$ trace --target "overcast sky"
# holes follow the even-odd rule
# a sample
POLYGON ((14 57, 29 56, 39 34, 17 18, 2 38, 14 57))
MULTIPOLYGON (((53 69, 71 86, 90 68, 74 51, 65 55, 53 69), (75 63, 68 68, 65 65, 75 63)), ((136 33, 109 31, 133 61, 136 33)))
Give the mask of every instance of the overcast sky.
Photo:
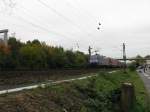
POLYGON ((101 54, 108 56, 115 57, 121 57, 122 42, 125 42, 127 46, 127 56, 130 57, 135 56, 138 54, 143 55, 150 54, 150 13, 149 15, 150 7, 150 0, 40 0, 0 0, 0 29, 9 28, 9 35, 15 32, 17 38, 24 42, 28 40, 38 39, 45 42, 50 45, 58 45, 62 46, 67 49, 72 49, 77 50, 79 44, 79 50, 86 52, 90 44, 95 50, 99 50, 101 54), (101 24, 101 29, 97 30, 98 25, 99 21, 101 24))

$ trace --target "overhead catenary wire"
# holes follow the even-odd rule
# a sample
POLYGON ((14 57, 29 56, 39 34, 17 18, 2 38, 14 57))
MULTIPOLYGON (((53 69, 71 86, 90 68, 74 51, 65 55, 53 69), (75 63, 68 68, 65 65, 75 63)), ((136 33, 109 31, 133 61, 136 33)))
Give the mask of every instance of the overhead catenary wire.
MULTIPOLYGON (((23 6, 20 7, 23 9, 24 13, 26 13, 26 14, 31 16, 29 17, 34 19, 34 21, 37 20, 39 24, 39 22, 40 22, 37 18, 33 17, 28 13, 30 11, 23 6)), ((70 39, 67 35, 68 38, 66 39, 72 41, 75 43, 75 41, 77 41, 77 38, 76 40, 71 38, 70 39)), ((73 37, 75 35, 70 35, 70 37, 73 37)), ((39 15, 38 18, 41 18, 39 15)), ((42 24, 43 24, 43 23, 42 22, 42 24)), ((44 26, 45 26, 45 25, 44 24, 44 26)), ((62 37, 61 36, 61 38, 62 38, 62 37)))
POLYGON ((54 35, 56 35, 62 37, 66 37, 64 38, 70 39, 64 35, 57 32, 52 31, 48 29, 37 24, 33 23, 30 21, 25 19, 21 16, 15 16, 16 19, 17 17, 17 19, 22 21, 28 24, 37 29, 39 29, 45 32, 50 34, 50 33, 54 35))
MULTIPOLYGON (((80 3, 76 0, 72 3, 73 2, 70 2, 74 0, 65 0, 67 4, 68 5, 69 5, 73 8, 79 13, 82 15, 88 16, 89 19, 86 18, 88 21, 86 25, 89 24, 89 27, 90 29, 93 24, 97 25, 98 22, 99 25, 99 31, 100 29, 100 25, 101 25, 100 21, 98 21, 95 19, 96 17, 88 11, 82 7, 79 7, 80 3), (88 23, 92 22, 91 23, 91 24, 88 23)), ((94 35, 93 33, 95 30, 95 26, 93 30, 91 29, 89 33, 87 33, 91 36, 94 36, 95 32, 94 35)))
MULTIPOLYGON (((73 10, 72 14, 73 12, 75 16, 76 15, 77 15, 79 19, 82 15, 82 17, 85 16, 86 16, 85 20, 86 19, 89 21, 85 24, 83 24, 87 26, 83 26, 82 24, 83 27, 87 27, 91 28, 91 26, 97 22, 97 21, 92 18, 90 14, 90 17, 89 14, 85 11, 83 11, 80 7, 76 7, 76 6, 72 4, 70 0, 65 0, 66 4, 66 5, 70 6, 73 10)), ((90 33, 93 33, 91 31, 90 29, 90 33)), ((95 28, 96 27, 92 28, 95 29, 95 28)))
POLYGON ((76 1, 72 3, 73 2, 70 2, 74 0, 66 0, 67 5, 68 4, 76 10, 78 10, 78 13, 83 14, 88 15, 88 18, 89 16, 92 21, 90 22, 96 22, 98 20, 94 19, 97 17, 95 17, 90 13, 82 7, 79 7, 79 4, 77 0, 76 1), (74 4, 74 5, 73 6, 73 4, 74 4), (76 5, 75 6, 75 4, 76 4, 76 5), (87 13, 88 14, 86 14, 86 13, 87 13))
POLYGON ((85 31, 86 30, 81 29, 81 27, 77 24, 73 22, 73 21, 62 14, 54 8, 44 2, 42 1, 44 0, 37 0, 39 3, 49 9, 60 17, 67 21, 68 22, 72 24, 78 29, 85 32, 85 33, 89 35, 88 36, 92 35, 90 33, 85 31))
POLYGON ((40 0, 35 0, 37 1, 45 7, 50 9, 50 10, 56 14, 60 17, 66 20, 66 21, 70 21, 68 22, 70 23, 77 27, 78 31, 79 29, 83 31, 81 32, 84 32, 88 35, 86 36, 91 36, 93 35, 88 32, 82 29, 81 29, 79 25, 75 23, 70 19, 65 16, 54 8, 53 7, 49 7, 51 6, 47 4, 49 3, 46 3, 40 0))
POLYGON ((61 17, 65 20, 73 24, 76 24, 74 23, 70 20, 70 19, 66 17, 62 14, 58 12, 55 8, 50 7, 50 6, 41 0, 37 0, 38 2, 44 6, 49 9, 60 17, 61 17))
MULTIPOLYGON (((61 41, 63 44, 63 41, 65 37, 66 40, 69 40, 67 36, 66 38, 66 36, 59 33, 55 34, 57 33, 54 34, 54 32, 50 32, 49 30, 46 30, 34 24, 30 23, 31 22, 21 17, 16 16, 15 19, 18 19, 16 20, 21 21, 30 25, 30 27, 29 28, 25 26, 19 25, 21 24, 18 25, 14 23, 9 24, 12 25, 18 26, 15 28, 19 28, 20 30, 20 28, 24 30, 27 29, 25 30, 32 31, 31 33, 35 33, 33 32, 37 33, 37 31, 35 29, 40 30, 41 30, 47 33, 51 34, 50 38, 51 37, 53 36, 51 35, 60 36, 58 38, 56 37, 57 38, 52 41, 53 42, 57 42, 59 40, 63 40, 61 41), (35 28, 34 30, 33 28, 34 28, 35 28), (63 39, 62 37, 63 37, 64 37, 63 39)), ((55 44, 59 46, 62 46, 61 43, 56 44, 56 43, 55 44)))
MULTIPOLYGON (((96 18, 93 14, 86 10, 85 8, 81 7, 83 11, 88 13, 93 19, 93 21, 98 21, 94 18, 96 18)), ((77 0, 75 0, 75 2, 77 5, 78 7, 79 5, 79 1, 77 0)))
MULTIPOLYGON (((1 0, 1 2, 3 5, 3 9, 1 10, 1 14, 4 13, 6 13, 10 15, 12 14, 13 10, 14 9, 16 5, 16 1, 14 0, 1 0)), ((0 8, 1 8, 1 7, 0 6, 0 8)))
POLYGON ((15 6, 15 2, 11 0, 7 0, 6 2, 6 0, 2 0, 2 3, 6 6, 4 7, 14 8, 15 6))
MULTIPOLYGON (((17 17, 20 22, 20 20, 23 21, 28 24, 37 29, 39 29, 46 32, 51 33, 55 35, 60 35, 61 37, 65 37, 66 39, 66 36, 54 31, 50 31, 52 30, 46 28, 44 24, 44 26, 40 24, 40 26, 38 22, 38 24, 33 22, 34 21, 30 21, 29 18, 27 19, 22 16, 18 16, 20 17, 17 17)), ((70 18, 69 20, 71 21, 69 22, 75 25, 76 23, 75 24, 70 18), (73 23, 72 23, 72 22, 73 22, 73 23)), ((80 28, 79 26, 78 30, 80 28)), ((55 10, 57 11, 56 8, 55 10)), ((63 14, 62 15, 65 17, 63 14)), ((69 19, 66 17, 68 19, 66 21, 69 19)), ((61 14, 61 13, 60 12, 60 14, 61 14)))
POLYGON ((85 32, 86 36, 85 34, 86 38, 90 39, 89 40, 93 38, 92 34, 89 34, 91 33, 84 31, 86 30, 81 29, 80 26, 79 26, 70 19, 65 16, 54 8, 49 5, 47 4, 49 3, 46 3, 40 0, 35 0, 38 2, 43 6, 47 8, 54 13, 65 20, 65 21, 70 23, 74 25, 80 32, 85 32))
POLYGON ((5 8, 6 9, 7 8, 7 4, 6 4, 5 0, 1 0, 1 2, 5 8))
MULTIPOLYGON (((31 16, 27 19, 22 16, 18 15, 17 15, 15 16, 14 16, 17 20, 22 21, 25 23, 26 23, 33 27, 37 29, 39 29, 45 32, 50 33, 51 33, 58 36, 58 34, 61 38, 64 37, 65 39, 75 41, 73 40, 67 36, 63 34, 49 30, 48 28, 45 28, 45 25, 43 28, 43 23, 41 27, 41 23, 40 25, 36 24, 28 19, 30 18, 31 20, 31 16)), ((34 21, 39 19, 36 18, 36 20, 34 17, 34 21)), ((22 27, 22 26, 20 27, 26 29, 26 27, 22 27)), ((32 28, 30 26, 28 30, 32 28)), ((21 12, 24 16, 25 14, 21 12)), ((40 23, 39 22, 40 21, 36 22, 36 23, 40 23)), ((12 24, 16 26, 14 23, 12 24)), ((16 9, 19 10, 20 12, 20 9, 16 9)), ((28 13, 26 13, 27 15, 28 15, 28 13)), ((21 25, 20 23, 19 27, 21 25)), ((25 11, 24 8, 23 10, 25 11)), ((12 16, 15 14, 11 15, 12 16)), ((10 15, 9 14, 9 16, 10 16, 10 15)), ((70 35, 70 37, 71 37, 71 36, 70 35)), ((27 16, 27 17, 28 17, 28 16, 27 16)))
MULTIPOLYGON (((96 17, 91 13, 89 11, 82 7, 81 6, 79 10, 83 10, 81 11, 88 13, 88 16, 89 14, 91 18, 94 23, 96 22, 96 25, 98 22, 99 26, 101 25, 101 21, 96 19, 96 17)), ((75 4, 77 5, 75 6, 79 6, 80 5, 79 0, 75 0, 74 3, 75 4)), ((71 2, 71 0, 66 0, 69 2, 71 2)), ((100 26, 99 28, 98 26, 98 30, 100 30, 100 26)), ((72 0, 72 1, 73 1, 74 0, 72 0)))
MULTIPOLYGON (((28 24, 29 24, 33 27, 37 29, 39 29, 49 33, 53 33, 52 34, 61 36, 61 38, 64 37, 68 39, 66 40, 71 40, 71 39, 63 34, 50 30, 48 29, 50 28, 46 28, 40 25, 34 23, 26 19, 21 16, 17 16, 19 15, 15 16, 15 18, 16 18, 20 21, 21 20, 28 24)), ((11 3, 7 4, 5 0, 3 0, 3 2, 5 5, 6 8, 7 6, 10 7, 12 6, 10 4, 13 2, 10 0, 8 1, 11 3)), ((37 23, 39 23, 38 21, 37 23)), ((18 8, 18 10, 19 10, 19 9, 18 8)), ((30 17, 31 17, 31 16, 30 15, 30 17)), ((34 19, 35 21, 35 18, 34 19)))
MULTIPOLYGON (((23 29, 30 30, 32 29, 30 28, 28 28, 21 24, 16 24, 15 22, 11 23, 9 23, 10 22, 5 19, 4 20, 0 19, 0 21, 6 22, 8 23, 10 24, 7 26, 12 26, 10 25, 16 26, 23 29)), ((33 29, 32 30, 33 32, 33 29)))
MULTIPOLYGON (((50 33, 50 32, 56 35, 58 35, 61 36, 61 39, 63 37, 67 39, 73 41, 73 39, 68 37, 69 37, 61 33, 58 33, 59 32, 53 31, 53 30, 49 30, 50 28, 46 25, 42 23, 40 23, 42 21, 38 20, 38 19, 32 16, 28 13, 28 10, 23 7, 23 6, 21 6, 22 7, 22 10, 23 12, 21 13, 26 14, 28 18, 29 17, 30 19, 33 18, 35 22, 36 21, 36 23, 39 23, 42 24, 43 26, 40 25, 38 25, 40 27, 40 30, 42 28, 42 30, 44 30, 44 31, 46 30, 46 32, 49 32, 50 33), (44 26, 44 27, 43 27, 44 26), (46 27, 46 28, 45 28, 46 27)), ((33 26, 33 24, 34 24, 34 26, 36 25, 37 26, 37 24, 36 24, 30 21, 30 23, 32 23, 32 26, 33 26)), ((26 20, 24 19, 23 21, 26 21, 27 23, 29 23, 29 20, 26 20)))

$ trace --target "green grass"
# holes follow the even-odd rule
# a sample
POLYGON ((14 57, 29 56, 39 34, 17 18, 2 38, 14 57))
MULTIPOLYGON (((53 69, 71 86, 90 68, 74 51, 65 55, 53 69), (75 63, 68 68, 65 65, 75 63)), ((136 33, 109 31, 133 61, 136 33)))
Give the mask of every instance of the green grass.
POLYGON ((149 97, 147 92, 144 86, 144 84, 142 80, 141 80, 139 76, 136 72, 137 71, 128 71, 127 74, 125 74, 121 71, 120 71, 116 73, 114 73, 108 76, 106 75, 99 75, 99 77, 97 81, 98 89, 103 88, 100 90, 105 91, 110 91, 121 87, 121 84, 125 82, 129 82, 133 84, 135 87, 135 92, 136 100, 135 109, 134 107, 133 111, 138 112, 146 112, 146 111, 148 112, 150 108, 148 107, 150 107, 149 102, 149 97))
POLYGON ((32 90, 25 91, 12 94, 4 95, 0 96, 0 112, 6 112, 11 110, 11 112, 120 112, 120 107, 119 103, 120 103, 118 99, 112 100, 113 99, 113 95, 117 96, 116 92, 120 92, 121 84, 124 82, 130 82, 134 84, 135 88, 136 99, 134 107, 131 111, 132 112, 150 112, 149 109, 149 99, 148 94, 141 79, 139 77, 135 71, 128 71, 126 75, 122 71, 118 71, 115 73, 110 74, 103 72, 99 72, 97 77, 90 78, 85 80, 75 81, 71 83, 64 83, 60 85, 50 86, 45 87, 47 88, 42 88, 40 87, 36 89, 32 90))
MULTIPOLYGON (((109 74, 107 74, 103 72, 97 73, 99 74, 97 78, 96 76, 96 82, 95 87, 97 91, 100 91, 104 93, 105 94, 112 92, 114 90, 120 89, 122 84, 122 83, 127 82, 131 83, 133 84, 135 88, 135 92, 136 100, 135 105, 132 111, 135 112, 150 112, 150 102, 149 95, 145 87, 143 82, 140 78, 136 71, 130 71, 128 70, 126 74, 124 73, 122 72, 124 71, 119 71, 115 73, 109 74)), ((83 81, 80 81, 80 86, 86 85, 87 84, 87 80, 83 81)), ((79 85, 79 82, 78 83, 79 85)))

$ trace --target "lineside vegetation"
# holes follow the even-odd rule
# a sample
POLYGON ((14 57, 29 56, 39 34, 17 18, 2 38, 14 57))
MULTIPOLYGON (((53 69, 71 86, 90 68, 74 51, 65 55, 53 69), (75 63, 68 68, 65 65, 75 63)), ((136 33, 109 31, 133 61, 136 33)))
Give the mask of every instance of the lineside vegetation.
POLYGON ((0 70, 44 70, 58 68, 83 68, 87 66, 88 62, 88 56, 82 52, 79 51, 65 50, 61 47, 58 47, 50 46, 43 42, 41 42, 38 40, 28 41, 25 43, 21 42, 15 38, 9 38, 8 43, 8 45, 10 46, 6 47, 3 45, 0 46, 0 70))
POLYGON ((121 112, 120 103, 120 89, 122 82, 130 82, 134 84, 135 88, 136 99, 134 107, 131 110, 131 112, 150 112, 149 107, 150 109, 148 95, 143 83, 135 71, 128 71, 126 75, 122 71, 118 71, 118 72, 110 74, 103 72, 98 73, 98 76, 89 79, 77 81, 70 83, 66 83, 59 85, 52 86, 50 85, 45 88, 40 87, 36 89, 27 91, 26 90, 22 92, 0 96, 0 112, 4 112, 8 111, 15 112, 121 112))

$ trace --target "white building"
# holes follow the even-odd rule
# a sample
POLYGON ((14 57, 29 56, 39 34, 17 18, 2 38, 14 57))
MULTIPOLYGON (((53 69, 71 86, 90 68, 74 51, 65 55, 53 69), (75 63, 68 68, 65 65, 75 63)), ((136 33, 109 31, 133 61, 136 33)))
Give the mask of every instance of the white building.
POLYGON ((8 44, 8 29, 4 29, 6 30, 0 30, 0 34, 4 34, 2 36, 2 38, 0 38, 0 44, 3 44, 7 46, 8 44))
POLYGON ((146 63, 148 65, 150 65, 150 60, 147 60, 146 63))

